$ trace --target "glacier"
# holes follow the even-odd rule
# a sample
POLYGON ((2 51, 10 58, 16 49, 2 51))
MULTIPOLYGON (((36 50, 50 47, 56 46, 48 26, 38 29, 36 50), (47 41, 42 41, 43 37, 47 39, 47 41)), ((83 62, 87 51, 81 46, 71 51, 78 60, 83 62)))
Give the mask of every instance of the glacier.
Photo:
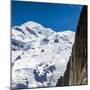
POLYGON ((59 76, 63 76, 64 72, 65 72, 67 63, 71 54, 72 48, 74 42, 75 32, 70 30, 68 30, 57 32, 53 30, 50 28, 45 27, 42 25, 33 21, 29 21, 19 26, 13 26, 12 29, 11 43, 12 61, 12 88, 15 89, 35 88, 40 87, 52 87, 56 86, 57 80, 61 77, 59 76))

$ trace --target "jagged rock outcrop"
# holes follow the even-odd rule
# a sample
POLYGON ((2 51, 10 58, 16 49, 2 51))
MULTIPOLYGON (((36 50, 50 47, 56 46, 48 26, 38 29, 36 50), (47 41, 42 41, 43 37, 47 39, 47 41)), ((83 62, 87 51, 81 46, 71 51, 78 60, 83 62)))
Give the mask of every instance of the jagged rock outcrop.
POLYGON ((56 86, 62 86, 77 85, 86 85, 87 83, 87 78, 88 80, 87 75, 87 6, 83 6, 80 16, 80 18, 78 24, 76 33, 75 37, 75 41, 73 46, 71 55, 69 59, 69 61, 67 65, 67 68, 63 76, 64 77, 61 77, 58 81, 56 86))

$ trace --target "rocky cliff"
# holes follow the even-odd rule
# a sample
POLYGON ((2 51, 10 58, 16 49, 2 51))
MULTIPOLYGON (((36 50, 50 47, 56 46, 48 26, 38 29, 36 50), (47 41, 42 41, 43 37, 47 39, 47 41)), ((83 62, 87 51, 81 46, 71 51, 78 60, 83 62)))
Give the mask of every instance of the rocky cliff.
POLYGON ((75 41, 72 49, 72 53, 69 59, 69 61, 67 65, 67 68, 62 78, 61 76, 60 79, 58 81, 56 86, 62 86, 77 85, 86 85, 87 83, 87 6, 84 6, 82 9, 80 16, 79 22, 78 23, 75 37, 75 41))

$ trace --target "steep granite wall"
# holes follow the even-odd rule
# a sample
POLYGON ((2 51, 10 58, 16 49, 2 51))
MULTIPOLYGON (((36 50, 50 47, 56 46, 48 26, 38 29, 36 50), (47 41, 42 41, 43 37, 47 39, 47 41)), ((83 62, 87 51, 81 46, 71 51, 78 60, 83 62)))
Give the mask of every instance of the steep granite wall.
POLYGON ((67 68, 63 76, 64 77, 61 77, 58 81, 56 86, 61 86, 76 85, 86 85, 87 83, 87 6, 84 6, 82 9, 80 16, 79 23, 78 21, 77 29, 75 37, 75 41, 73 46, 71 55, 69 61, 67 65, 67 68))

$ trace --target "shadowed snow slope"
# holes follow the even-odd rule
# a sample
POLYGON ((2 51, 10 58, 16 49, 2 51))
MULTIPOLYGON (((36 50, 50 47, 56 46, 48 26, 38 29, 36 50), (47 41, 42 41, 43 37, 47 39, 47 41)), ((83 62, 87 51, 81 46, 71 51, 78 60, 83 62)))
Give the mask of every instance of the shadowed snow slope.
POLYGON ((56 32, 53 30, 49 28, 46 28, 40 24, 37 23, 32 21, 30 21, 25 23, 20 26, 14 26, 12 29, 12 88, 27 88, 40 87, 51 86, 55 86, 57 81, 61 74, 62 76, 66 68, 66 65, 68 61, 69 57, 71 54, 72 46, 74 42, 74 40, 75 32, 68 30, 60 32, 56 32))

